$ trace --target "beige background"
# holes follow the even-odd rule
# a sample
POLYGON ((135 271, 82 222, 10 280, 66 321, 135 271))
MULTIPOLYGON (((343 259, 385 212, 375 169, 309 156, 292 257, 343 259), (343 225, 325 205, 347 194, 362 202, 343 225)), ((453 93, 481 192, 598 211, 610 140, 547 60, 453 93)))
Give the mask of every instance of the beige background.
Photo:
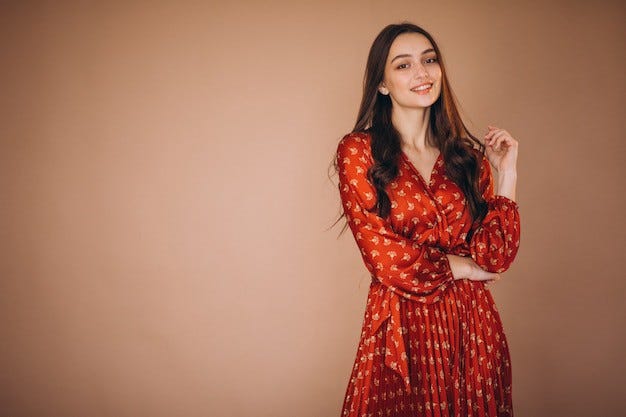
POLYGON ((440 43, 454 89, 473 133, 483 136, 487 123, 506 128, 520 143, 517 197, 522 215, 521 247, 514 265, 493 288, 512 352, 516 416, 618 416, 622 410, 625 378, 624 295, 624 117, 625 11, 620 2, 402 2, 251 3, 111 2, 30 2, 3 2, 0 9, 1 85, 0 104, 0 326, 0 416, 256 416, 338 416, 356 350, 370 280, 349 231, 337 240, 342 223, 329 230, 340 210, 335 178, 326 176, 338 140, 354 126, 367 52, 376 34, 387 24, 407 19, 429 29, 440 43))

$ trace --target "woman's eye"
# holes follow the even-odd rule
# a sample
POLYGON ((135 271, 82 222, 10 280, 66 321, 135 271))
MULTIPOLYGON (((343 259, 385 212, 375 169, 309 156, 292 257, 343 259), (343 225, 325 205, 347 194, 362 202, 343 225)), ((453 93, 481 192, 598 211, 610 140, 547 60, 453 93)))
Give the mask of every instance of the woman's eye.
POLYGON ((402 69, 406 67, 407 66, 409 65, 407 64, 401 64, 396 68, 401 69, 402 69))
POLYGON ((437 60, 437 58, 429 58, 425 61, 427 61, 427 63, 436 62, 437 60), (430 61, 432 62, 429 62, 430 61))

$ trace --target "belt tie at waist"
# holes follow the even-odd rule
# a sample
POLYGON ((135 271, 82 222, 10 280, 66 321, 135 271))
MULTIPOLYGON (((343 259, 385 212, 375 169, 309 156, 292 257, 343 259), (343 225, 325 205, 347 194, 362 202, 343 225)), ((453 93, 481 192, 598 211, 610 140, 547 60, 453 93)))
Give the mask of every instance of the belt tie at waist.
POLYGON ((385 287, 382 299, 374 300, 374 302, 379 301, 379 308, 375 305, 373 309, 374 313, 372 317, 372 334, 375 334, 386 320, 385 335, 385 354, 384 364, 399 374, 405 386, 406 393, 411 393, 411 386, 408 368, 408 357, 406 352, 400 315, 400 296, 393 291, 392 288, 386 289, 385 287))

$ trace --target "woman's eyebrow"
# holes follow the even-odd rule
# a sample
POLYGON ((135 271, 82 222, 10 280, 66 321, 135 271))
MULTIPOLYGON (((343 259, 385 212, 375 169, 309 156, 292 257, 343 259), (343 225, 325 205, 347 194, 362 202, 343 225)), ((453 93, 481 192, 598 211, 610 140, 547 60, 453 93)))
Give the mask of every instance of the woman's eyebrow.
MULTIPOLYGON (((393 61, 399 58, 407 57, 411 57, 413 55, 409 54, 401 54, 399 55, 398 55, 391 60, 391 63, 393 63, 393 61)), ((430 52, 434 52, 434 48, 430 48, 425 50, 420 54, 423 55, 430 52)))

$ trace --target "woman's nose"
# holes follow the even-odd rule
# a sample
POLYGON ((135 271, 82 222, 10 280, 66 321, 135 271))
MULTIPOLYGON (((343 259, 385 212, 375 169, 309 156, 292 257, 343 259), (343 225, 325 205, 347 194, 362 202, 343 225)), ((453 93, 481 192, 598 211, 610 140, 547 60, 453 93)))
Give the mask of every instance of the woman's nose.
POLYGON ((418 67, 417 65, 416 77, 421 78, 428 78, 429 74, 426 70, 424 66, 420 65, 418 67))

